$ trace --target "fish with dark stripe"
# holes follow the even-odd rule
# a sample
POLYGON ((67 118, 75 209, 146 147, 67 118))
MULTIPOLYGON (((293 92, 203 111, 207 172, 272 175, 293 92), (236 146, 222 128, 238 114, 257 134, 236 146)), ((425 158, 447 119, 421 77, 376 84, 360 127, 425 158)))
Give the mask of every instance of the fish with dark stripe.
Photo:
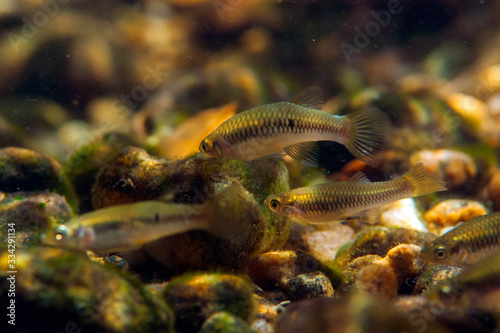
POLYGON ((464 223, 458 226, 424 246, 420 253, 421 259, 439 263, 447 263, 468 265, 473 264, 493 253, 500 250, 500 212, 494 213, 478 217, 464 223))
POLYGON ((253 108, 237 114, 223 123, 200 143, 200 151, 207 156, 245 160, 250 160, 278 153, 285 153, 306 165, 317 166, 319 155, 319 147, 317 141, 335 141, 345 145, 354 156, 371 165, 375 165, 379 162, 382 152, 388 147, 392 128, 387 116, 383 112, 372 109, 360 110, 344 116, 337 116, 320 110, 323 102, 322 92, 319 87, 310 87, 288 101, 269 104, 253 108))
POLYGON ((370 215, 370 209, 405 198, 446 190, 444 183, 439 177, 427 170, 422 163, 418 163, 399 179, 381 182, 371 182, 363 173, 359 172, 348 181, 319 184, 300 188, 270 196, 265 200, 269 208, 277 213, 298 219, 313 224, 324 224, 334 222, 343 221, 349 218, 360 218, 372 223, 373 219, 370 215))
POLYGON ((194 230, 205 230, 216 236, 232 240, 237 239, 240 233, 245 233, 244 227, 236 221, 231 221, 231 210, 228 214, 228 202, 232 202, 242 194, 243 188, 239 185, 232 184, 221 192, 211 200, 202 205, 193 205, 155 201, 146 201, 109 207, 93 211, 79 216, 64 224, 58 225, 43 236, 43 244, 82 250, 90 250, 100 254, 137 249, 146 243, 160 238, 194 230))

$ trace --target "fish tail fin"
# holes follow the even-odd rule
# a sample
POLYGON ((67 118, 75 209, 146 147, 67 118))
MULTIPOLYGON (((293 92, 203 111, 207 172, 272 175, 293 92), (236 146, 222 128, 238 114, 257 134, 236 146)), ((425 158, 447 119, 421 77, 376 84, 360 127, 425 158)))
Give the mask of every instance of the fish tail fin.
POLYGON ((418 196, 428 194, 434 192, 447 190, 445 182, 436 175, 425 168, 421 161, 409 169, 402 177, 404 179, 410 183, 413 189, 413 196, 418 196))
POLYGON ((351 153, 357 158, 366 163, 372 166, 376 166, 380 161, 382 152, 388 148, 392 135, 392 126, 386 114, 378 110, 371 108, 353 112, 346 116, 350 123, 346 146, 351 153))

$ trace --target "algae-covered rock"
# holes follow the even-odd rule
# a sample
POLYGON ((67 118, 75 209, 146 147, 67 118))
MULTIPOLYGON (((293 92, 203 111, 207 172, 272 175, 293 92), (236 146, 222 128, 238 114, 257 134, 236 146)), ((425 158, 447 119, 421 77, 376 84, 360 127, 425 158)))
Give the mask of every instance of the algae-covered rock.
POLYGON ((202 273, 198 274, 188 274, 175 278, 167 285, 164 296, 167 302, 174 311, 175 319, 175 328, 180 332, 197 332, 206 320, 214 314, 223 311, 238 317, 247 322, 251 319, 255 308, 253 296, 253 289, 250 283, 243 278, 235 275, 223 274, 202 273))
POLYGON ((420 247, 412 244, 399 244, 388 251, 386 256, 382 258, 379 255, 371 254, 354 258, 343 271, 346 278, 343 286, 342 291, 348 291, 353 284, 358 290, 363 290, 378 296, 382 296, 390 298, 396 296, 400 289, 405 293, 406 285, 409 281, 417 276, 421 268, 419 260, 420 247))
POLYGON ((343 278, 341 273, 330 268, 325 265, 308 253, 299 250, 297 251, 273 251, 262 254, 256 258, 248 265, 247 270, 248 274, 254 283, 265 290, 281 289, 289 299, 296 300, 324 296, 333 296, 333 290, 340 286, 343 278))
POLYGON ((75 152, 64 166, 69 178, 73 183, 76 192, 80 200, 80 214, 92 210, 91 195, 92 186, 94 185, 100 168, 113 158, 117 154, 119 150, 131 143, 130 139, 124 135, 119 133, 107 133, 100 138, 95 142, 90 143, 82 147, 75 152))
POLYGON ((0 301, 2 308, 6 308, 9 302, 15 301, 16 310, 15 323, 18 332, 32 332, 36 331, 51 332, 59 332, 67 330, 67 324, 71 323, 72 330, 81 329, 82 332, 171 332, 173 325, 173 317, 171 311, 161 298, 143 287, 134 277, 119 273, 113 268, 91 262, 86 258, 63 250, 51 248, 38 248, 27 251, 16 250, 15 267, 11 268, 7 251, 0 251, 0 287, 2 295, 6 295, 11 286, 6 272, 15 269, 15 297, 2 297, 0 301))
POLYGON ((199 332, 200 333, 251 333, 253 332, 246 322, 240 318, 227 312, 218 312, 209 317, 204 323, 199 332))
MULTIPOLYGON (((275 326, 275 333, 300 333, 304 332, 313 333, 336 332, 342 333, 359 332, 383 333, 388 332, 416 332, 415 323, 410 320, 406 314, 402 314, 387 300, 361 293, 350 296, 336 299, 330 298, 321 298, 305 300, 290 304, 278 319, 275 326)), ((441 323, 434 321, 429 321, 426 327, 431 332, 448 332, 441 323)))
POLYGON ((52 190, 64 196, 69 204, 74 208, 77 208, 78 202, 73 187, 67 178, 60 164, 52 158, 46 155, 26 149, 14 147, 9 147, 0 150, 0 191, 8 192, 31 191, 52 190))
POLYGON ((143 149, 130 147, 125 147, 107 164, 101 170, 92 191, 92 204, 95 209, 103 208, 113 205, 131 203, 137 201, 141 201, 154 199, 165 193, 170 183, 171 172, 170 171, 170 162, 163 160, 156 160, 147 154, 143 149))
POLYGON ((417 278, 413 293, 417 294, 425 292, 431 289, 441 282, 449 278, 451 278, 457 275, 463 271, 463 266, 453 265, 442 265, 428 264, 423 267, 421 272, 418 278, 417 278))
POLYGON ((15 229, 16 246, 19 248, 26 248, 40 244, 40 236, 42 232, 52 228, 57 224, 67 221, 73 216, 73 212, 71 208, 64 197, 56 193, 52 193, 47 190, 39 192, 17 192, 9 193, 0 198, 0 240, 1 244, 7 244, 8 233, 8 229, 15 229))
POLYGON ((420 247, 425 243, 435 238, 432 234, 422 232, 410 229, 398 228, 399 229, 380 227, 372 227, 361 232, 351 241, 345 244, 337 253, 334 262, 339 268, 345 268, 353 259, 368 255, 377 255, 384 258, 389 250, 400 244, 414 244, 420 247))
POLYGON ((162 197, 181 203, 204 205, 212 200, 219 200, 218 194, 234 182, 237 191, 222 204, 226 207, 217 222, 222 229, 225 223, 233 232, 239 225, 242 229, 234 240, 231 233, 218 237, 206 231, 192 231, 172 236, 148 243, 140 250, 122 254, 132 268, 144 275, 146 271, 155 276, 165 278, 187 271, 214 269, 219 267, 242 270, 252 258, 263 252, 281 248, 289 235, 289 219, 275 214, 263 203, 268 195, 288 189, 288 174, 283 162, 275 159, 265 159, 248 162, 224 159, 205 158, 198 156, 175 162, 152 158, 139 148, 125 148, 106 166, 102 169, 94 190, 93 203, 98 207, 162 197))

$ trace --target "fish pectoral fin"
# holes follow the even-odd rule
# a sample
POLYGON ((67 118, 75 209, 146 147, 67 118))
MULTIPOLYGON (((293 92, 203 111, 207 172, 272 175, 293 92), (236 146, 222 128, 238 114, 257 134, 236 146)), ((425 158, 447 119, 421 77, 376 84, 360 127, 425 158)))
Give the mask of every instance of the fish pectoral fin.
POLYGON ((319 153, 319 146, 317 142, 312 141, 310 142, 304 142, 296 144, 286 147, 283 149, 285 153, 307 166, 314 167, 318 167, 319 158, 320 154, 319 153))
POLYGON ((275 153, 262 157, 262 159, 268 159, 272 160, 279 159, 283 158, 286 154, 283 152, 278 152, 280 153, 275 153))
POLYGON ((363 211, 358 214, 360 220, 367 223, 372 224, 376 223, 378 214, 378 210, 376 209, 369 209, 363 211))
POLYGON ((368 178, 364 173, 360 171, 353 175, 349 180, 350 181, 357 181, 365 183, 371 183, 370 179, 368 179, 368 178))
POLYGON ((301 91, 290 99, 289 102, 300 105, 310 108, 317 109, 321 109, 324 103, 323 93, 321 88, 318 86, 311 86, 301 91))

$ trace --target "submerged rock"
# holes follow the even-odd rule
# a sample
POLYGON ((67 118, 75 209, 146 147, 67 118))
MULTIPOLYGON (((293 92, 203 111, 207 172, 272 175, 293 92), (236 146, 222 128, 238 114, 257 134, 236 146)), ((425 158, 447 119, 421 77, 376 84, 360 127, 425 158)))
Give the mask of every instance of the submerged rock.
POLYGON ((8 192, 31 191, 52 190, 64 196, 69 204, 76 210, 78 202, 72 185, 67 178, 60 164, 52 158, 46 155, 26 149, 14 147, 9 147, 0 150, 0 191, 8 192))
POLYGON ((500 170, 497 170, 491 178, 487 186, 487 190, 489 198, 493 203, 493 205, 496 211, 500 211, 500 170))
POLYGON ((253 331, 244 320, 239 317, 227 312, 218 312, 209 317, 204 323, 200 329, 198 333, 253 333, 253 331))
POLYGON ((67 221, 73 216, 73 212, 63 196, 46 190, 39 192, 17 192, 9 193, 0 198, 0 240, 1 244, 7 244, 8 229, 15 230, 16 248, 25 249, 34 245, 39 245, 41 240, 40 237, 42 233, 52 228, 57 224, 67 221))
POLYGON ((417 278, 415 286, 413 292, 415 294, 423 293, 431 289, 440 283, 444 281, 457 275, 463 271, 463 266, 443 264, 443 265, 428 264, 423 267, 418 278, 417 278))
POLYGON ((307 245, 307 249, 313 256, 326 263, 332 260, 335 256, 337 252, 341 247, 343 245, 354 238, 355 232, 348 226, 340 224, 337 224, 333 226, 331 230, 319 230, 307 233, 304 237, 307 245))
POLYGON ((410 229, 426 232, 427 229, 422 222, 420 218, 420 215, 415 204, 415 200, 412 198, 408 198, 406 199, 402 199, 384 206, 380 218, 380 226, 390 227, 410 229))
POLYGON ((443 229, 456 226, 459 222, 465 222, 482 215, 486 215, 487 211, 483 204, 472 200, 454 199, 444 200, 425 213, 424 217, 428 224, 429 231, 430 231, 438 235, 442 234, 443 229))
POLYGON ((387 266, 375 263, 372 263, 365 266, 358 271, 355 278, 354 283, 356 289, 365 292, 374 296, 378 296, 384 298, 393 298, 397 296, 398 284, 394 270, 387 266))
POLYGON ((423 150, 413 154, 410 158, 410 163, 415 164, 422 161, 429 170, 439 175, 446 183, 448 189, 459 187, 459 186, 470 185, 476 180, 477 172, 477 168, 475 162, 469 155, 459 151, 446 149, 439 149, 437 150, 423 150))
POLYGON ((219 319, 209 318, 213 315, 224 311, 245 321, 249 322, 254 313, 255 307, 253 296, 253 289, 250 283, 239 276, 226 274, 198 273, 200 274, 187 274, 173 279, 167 286, 164 293, 164 297, 168 304, 172 307, 175 317, 175 327, 178 332, 197 332, 203 325, 209 333, 209 326, 215 325, 215 322, 228 324, 228 318, 224 315, 219 319), (202 324, 208 319, 211 320, 206 325, 202 324))
MULTIPOLYGON (((408 316, 399 312, 391 303, 386 300, 372 297, 364 293, 358 293, 351 296, 338 299, 324 298, 305 300, 291 304, 278 319, 275 328, 275 333, 300 333, 304 332, 313 333, 336 332, 342 333, 359 332, 415 332, 414 323, 409 320, 408 316)), ((440 322, 429 322, 427 328, 433 332, 449 332, 440 322)))
POLYGON ((388 251, 387 255, 383 258, 377 255, 368 255, 356 258, 348 265, 344 271, 346 278, 346 283, 343 287, 343 291, 347 291, 350 286, 354 285, 357 290, 362 290, 370 293, 376 296, 382 296, 386 298, 394 298, 400 289, 403 291, 406 289, 405 283, 414 278, 419 274, 420 267, 417 263, 420 247, 410 244, 400 244, 388 251))
POLYGON ((87 144, 75 151, 69 160, 64 166, 69 178, 73 184, 80 200, 80 214, 92 210, 91 193, 92 187, 96 181, 99 170, 103 166, 113 158, 118 152, 121 149, 132 141, 125 135, 118 133, 107 133, 94 142, 87 144))
POLYGON ((380 257, 385 257, 391 249, 400 244, 413 244, 420 247, 425 243, 434 239, 434 235, 410 229, 398 228, 399 229, 380 227, 372 227, 357 234, 353 240, 345 244, 337 253, 334 262, 339 268, 344 268, 356 258, 368 255, 377 255, 380 257))
POLYGON ((247 267, 247 272, 254 283, 263 289, 270 291, 278 288, 284 292, 290 300, 297 300, 322 296, 333 296, 334 290, 341 285, 343 278, 341 273, 330 268, 325 265, 308 253, 300 251, 279 251, 269 252, 262 254, 253 260, 247 267))
MULTIPOLYGON (((126 274, 121 274, 113 268, 90 262, 87 258, 63 250, 43 247, 24 251, 16 251, 15 279, 16 289, 15 299, 16 309, 16 328, 18 332, 49 331, 59 332, 67 330, 70 324, 73 331, 79 330, 91 332, 172 332, 174 318, 171 311, 161 298, 142 286, 135 278, 126 274)), ((1 280, 0 287, 3 296, 10 290, 6 272, 11 270, 8 265, 8 251, 0 251, 1 280)), ((5 309, 10 298, 2 297, 0 302, 5 309)))
POLYGON ((133 270, 164 278, 187 271, 222 268, 242 270, 252 258, 263 252, 281 248, 288 238, 290 225, 289 219, 273 213, 264 203, 265 198, 272 193, 277 193, 288 189, 288 174, 283 162, 275 159, 264 159, 247 162, 224 159, 213 159, 197 156, 176 162, 152 158, 141 149, 128 147, 124 149, 106 166, 102 169, 94 188, 93 201, 95 206, 102 207, 118 204, 157 198, 161 196, 175 202, 193 204, 204 204, 216 198, 216 194, 232 183, 237 184, 238 194, 222 205, 227 207, 219 222, 221 228, 226 223, 233 230, 237 230, 237 225, 242 227, 237 239, 232 239, 229 234, 225 237, 217 237, 205 231, 192 231, 157 240, 146 244, 142 249, 122 254, 133 270))

